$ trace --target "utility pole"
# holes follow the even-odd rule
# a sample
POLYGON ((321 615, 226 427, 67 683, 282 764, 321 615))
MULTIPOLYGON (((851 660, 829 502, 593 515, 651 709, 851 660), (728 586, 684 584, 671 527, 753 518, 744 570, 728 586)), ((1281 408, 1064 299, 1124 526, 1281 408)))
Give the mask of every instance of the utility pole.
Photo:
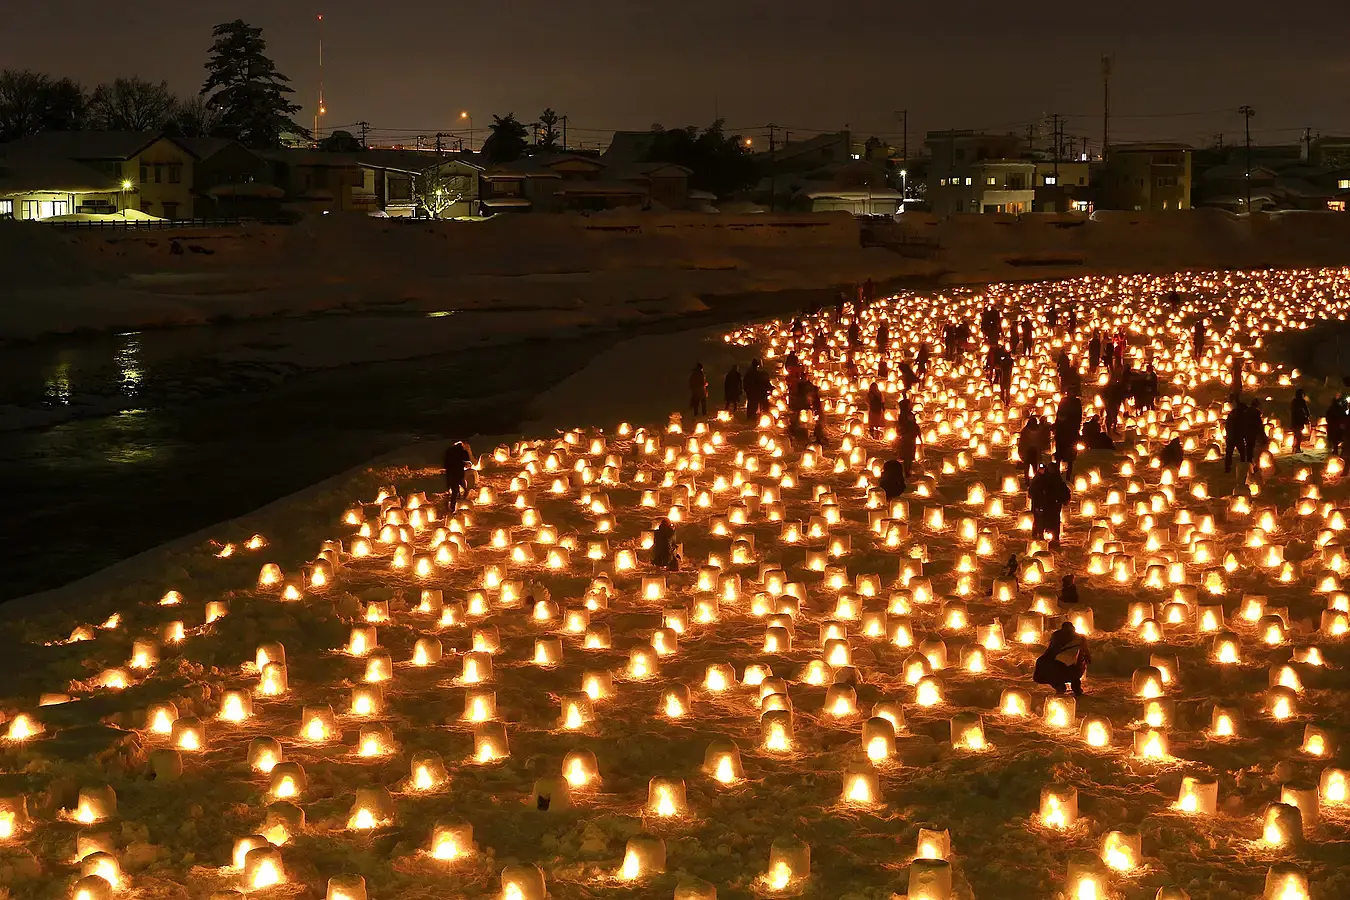
POLYGON ((771 213, 776 211, 776 151, 777 147, 776 138, 777 127, 775 123, 771 123, 767 126, 769 133, 770 173, 771 190, 770 207, 771 213))
POLYGON ((563 126, 562 135, 562 147, 564 152, 566 152, 568 147, 567 133, 568 125, 568 116, 565 115, 561 117, 562 128, 563 126))
POLYGON ((1113 66, 1113 57, 1105 54, 1102 58, 1102 72, 1104 92, 1102 156, 1104 161, 1109 147, 1110 109, 1110 102, 1111 98, 1110 85, 1113 66))
POLYGON ((443 152, 443 132, 437 132, 435 136, 435 150, 438 155, 443 152))
POLYGON ((908 109, 897 111, 897 117, 902 121, 902 167, 908 169, 908 109))
POLYGON ((1054 145, 1053 150, 1054 174, 1056 186, 1058 186, 1059 172, 1059 165, 1062 152, 1063 135, 1062 130, 1062 117, 1058 114, 1052 114, 1053 132, 1054 145))
POLYGON ((1034 123, 1028 123, 1027 130, 1028 152, 1034 153, 1035 149, 1034 145, 1035 125, 1034 123))
POLYGON ((1237 111, 1244 116, 1245 125, 1246 163, 1247 211, 1250 216, 1252 212, 1252 185, 1251 181, 1253 164, 1252 163, 1252 154, 1250 122, 1255 113, 1254 109, 1249 105, 1244 105, 1237 111))
POLYGON ((1312 159, 1312 150, 1311 146, 1312 142, 1312 127, 1307 127, 1304 134, 1305 156, 1305 162, 1311 165, 1312 159))
POLYGON ((358 128, 360 129, 361 137, 361 143, 363 148, 368 147, 368 136, 371 126, 367 121, 362 121, 357 123, 358 128))

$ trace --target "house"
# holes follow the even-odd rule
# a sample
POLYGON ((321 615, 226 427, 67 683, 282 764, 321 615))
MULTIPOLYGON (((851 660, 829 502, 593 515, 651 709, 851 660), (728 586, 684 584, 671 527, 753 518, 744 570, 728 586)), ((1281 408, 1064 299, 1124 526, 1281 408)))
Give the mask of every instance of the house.
POLYGON ((1192 205, 1192 146, 1181 143, 1156 143, 1113 144, 1109 148, 1100 174, 1097 196, 1097 208, 1106 209, 1144 211, 1163 211, 1189 209, 1192 205))
POLYGON ((771 149, 759 152, 756 156, 761 165, 781 173, 814 171, 829 165, 846 162, 855 157, 851 131, 843 131, 824 133, 805 140, 791 141, 791 131, 785 131, 782 144, 771 149))
POLYGON ((193 189, 195 155, 178 140, 155 132, 88 131, 51 131, 33 135, 5 145, 5 150, 11 154, 75 161, 127 187, 128 201, 133 207, 152 215, 168 219, 191 218, 195 215, 193 189))
POLYGON ((345 154, 293 148, 270 151, 263 151, 258 154, 270 163, 272 171, 271 183, 283 191, 282 210, 297 214, 314 214, 363 211, 354 196, 365 188, 365 174, 355 159, 345 154))
POLYGON ((959 213, 1003 213, 1020 214, 1034 210, 1037 162, 1020 156, 1021 140, 1015 135, 992 135, 966 130, 928 132, 925 141, 930 157, 926 197, 933 213, 943 216, 959 213))
POLYGON ((1053 161, 1037 160, 1035 170, 1035 192, 1034 211, 1052 213, 1075 212, 1088 212, 1092 204, 1090 183, 1091 179, 1090 164, 1085 160, 1053 161))
POLYGON ((1350 166, 1336 168, 1305 165, 1287 165, 1278 169, 1265 165, 1254 165, 1249 174, 1245 165, 1226 164, 1208 167, 1195 181, 1195 205, 1223 208, 1236 212, 1247 212, 1249 182, 1251 210, 1256 211, 1299 210, 1321 210, 1344 211, 1350 195, 1350 166))
POLYGON ((135 195, 123 188, 123 182, 83 164, 58 157, 40 156, 9 151, 0 154, 0 219, 39 220, 78 213, 112 213, 120 211, 135 195))
POLYGON ((357 207, 368 212, 380 211, 391 217, 413 217, 426 214, 424 210, 419 210, 416 198, 419 178, 434 177, 458 198, 440 213, 444 219, 477 215, 479 204, 481 167, 456 154, 398 150, 365 150, 351 155, 363 173, 361 186, 353 191, 353 200, 357 207))
POLYGON ((848 159, 840 162, 825 164, 811 171, 795 173, 773 173, 761 179, 756 188, 756 196, 777 209, 817 212, 842 210, 858 215, 895 215, 903 199, 902 194, 891 186, 888 170, 876 161, 848 159))
POLYGON ((197 158, 193 170, 192 188, 195 216, 199 218, 271 218, 280 214, 285 192, 273 182, 274 172, 272 164, 260 155, 231 140, 207 137, 179 138, 178 142, 197 158))
POLYGON ((485 212, 586 212, 618 208, 652 209, 654 204, 669 209, 685 209, 690 203, 688 187, 689 171, 682 166, 652 162, 609 164, 603 158, 576 154, 539 154, 510 162, 488 166, 482 173, 481 203, 485 212))

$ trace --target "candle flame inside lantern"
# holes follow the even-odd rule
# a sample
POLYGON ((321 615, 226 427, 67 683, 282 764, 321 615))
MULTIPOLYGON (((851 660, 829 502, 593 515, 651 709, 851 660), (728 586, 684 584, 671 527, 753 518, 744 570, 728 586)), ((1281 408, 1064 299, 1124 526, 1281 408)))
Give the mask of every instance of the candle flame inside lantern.
POLYGON ((1322 800, 1327 803, 1341 804, 1345 802, 1347 796, 1346 777, 1344 773, 1338 770, 1327 772, 1323 782, 1322 791, 1322 800))
POLYGON ((1085 732, 1085 740, 1088 745, 1094 747, 1100 747, 1107 746, 1109 742, 1109 736, 1104 725, 1100 722, 1094 721, 1088 723, 1085 732))
POLYGON ((1126 872, 1133 870, 1137 864, 1132 846, 1118 834, 1113 832, 1108 835, 1105 841, 1102 855, 1106 865, 1117 871, 1126 872))
POLYGON ((666 694, 664 707, 665 715, 671 718, 678 718, 683 716, 686 710, 683 702, 679 696, 673 693, 666 694))
POLYGON ((1214 735, 1218 737, 1232 737, 1235 733, 1235 727, 1232 717, 1226 713, 1220 713, 1215 719, 1213 731, 1214 735))
POLYGON ((786 862, 780 860, 776 862, 764 878, 769 888, 774 891, 781 891, 787 888, 791 881, 793 876, 792 870, 786 862))
POLYGON ((586 766, 580 758, 573 758, 569 762, 565 775, 566 779, 572 787, 585 787, 591 780, 591 774, 586 766))
POLYGON ((788 752, 791 748, 791 741, 782 722, 770 722, 769 732, 764 741, 764 745, 767 750, 778 752, 788 752))
POLYGON ((437 839, 432 851, 433 858, 443 861, 450 861, 458 858, 462 853, 455 837, 450 834, 440 834, 437 839))
POLYGON ((677 815, 678 811, 670 788, 666 786, 660 785, 655 788, 656 799, 654 806, 654 811, 656 815, 664 817, 671 817, 677 815))
POLYGON ((1041 817, 1042 824, 1055 829, 1064 829, 1067 825, 1067 815, 1058 796, 1052 794, 1047 797, 1041 817))
POLYGON ((267 859, 260 863, 254 872, 251 888, 256 890, 276 885, 282 882, 282 875, 274 861, 267 859))
POLYGON ((304 734, 307 739, 313 741, 324 741, 328 736, 328 729, 322 718, 315 716, 310 719, 306 724, 304 734))

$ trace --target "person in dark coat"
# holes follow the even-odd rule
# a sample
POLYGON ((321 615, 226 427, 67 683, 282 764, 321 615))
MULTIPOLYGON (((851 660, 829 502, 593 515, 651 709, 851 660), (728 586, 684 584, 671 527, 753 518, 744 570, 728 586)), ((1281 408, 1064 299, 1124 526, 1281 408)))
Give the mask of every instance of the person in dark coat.
POLYGON ((767 405, 770 388, 768 379, 761 367, 759 360, 755 359, 751 363, 743 379, 743 387, 747 400, 747 420, 753 424, 758 422, 760 414, 767 405))
POLYGON ((920 435, 920 428, 911 406, 903 403, 898 413, 897 430, 897 456, 903 464, 906 472, 911 472, 917 456, 917 451, 920 435))
POLYGON ((1082 433, 1082 439, 1086 448, 1090 450, 1113 450, 1115 446, 1110 434, 1103 427, 1100 417, 1095 415, 1084 422, 1082 433))
POLYGON ((724 390, 724 405, 726 410, 734 414, 739 408, 743 398, 743 385, 741 373, 737 366, 733 364, 725 377, 723 386, 724 390))
POLYGON ((891 459, 884 463, 878 485, 885 493, 888 502, 900 497, 907 489, 903 463, 897 459, 891 459))
POLYGON ((1059 600, 1060 604, 1065 605, 1077 604, 1080 600, 1074 574, 1070 573, 1064 576, 1061 582, 1061 586, 1059 600))
POLYGON ((1247 405, 1243 420, 1243 435, 1246 446, 1246 456, 1243 461, 1250 465, 1258 461, 1261 453, 1269 449, 1269 440, 1262 411, 1259 405, 1259 398, 1254 397, 1247 405))
POLYGON ((466 477, 466 471, 471 462, 471 454, 467 445, 462 441, 458 441, 451 444, 444 453, 444 468, 446 488, 446 493, 450 495, 450 508, 452 512, 457 506, 461 496, 465 493, 466 477))
POLYGON ((1236 451, 1240 461, 1246 458, 1245 435, 1243 426, 1246 416, 1246 404, 1241 400, 1236 398, 1224 422, 1225 459, 1224 472, 1232 472, 1233 455, 1236 451))
POLYGON ((1193 355, 1197 360, 1203 355, 1206 339, 1206 326, 1203 318, 1198 318, 1194 324, 1193 329, 1193 355))
POLYGON ((858 348, 861 344, 861 331, 858 318, 855 316, 850 322, 847 330, 848 346, 852 349, 858 348))
POLYGON ((1058 693, 1062 694, 1071 689, 1075 696, 1082 696, 1083 691, 1081 682, 1092 660, 1086 640, 1079 634, 1071 622, 1065 622, 1052 635, 1046 650, 1036 661, 1033 677, 1036 683, 1051 686, 1058 693))
POLYGON ((1299 453, 1305 431, 1311 423, 1311 413, 1310 406, 1306 398, 1304 390, 1300 388, 1296 390, 1295 395, 1291 402, 1290 413, 1290 429, 1293 437, 1294 451, 1299 453))
POLYGON ((889 325, 885 320, 878 324, 876 331, 876 346, 878 351, 883 355, 887 354, 890 348, 890 342, 889 325))
POLYGON ((1159 461, 1163 468, 1178 469, 1184 460, 1184 450, 1181 438, 1177 436, 1172 438, 1159 454, 1159 461))
POLYGON ((926 341, 921 344, 914 364, 914 368, 920 378, 926 377, 931 353, 928 343, 926 341))
POLYGON ((689 376, 690 404, 693 416, 707 416, 708 384, 705 372, 700 361, 694 367, 689 376))
POLYGON ((1077 445, 1081 437, 1082 425, 1082 405, 1080 399, 1071 395, 1061 403, 1053 426, 1054 446, 1054 461, 1064 467, 1064 477, 1070 480, 1073 476, 1073 470, 1078 451, 1077 445))
POLYGON ((653 566, 674 571, 679 569, 680 561, 675 529, 671 522, 666 518, 662 518, 655 529, 652 553, 653 566))
POLYGON ((1070 491, 1060 474, 1057 466, 1042 466, 1030 486, 1028 492, 1033 514, 1035 534, 1042 536, 1048 533, 1051 537, 1050 547, 1055 548, 1060 546, 1062 510, 1070 498, 1070 491))
POLYGON ((1118 373, 1111 378, 1102 394, 1105 408, 1105 428, 1107 432, 1114 433, 1117 428, 1120 412, 1128 393, 1127 378, 1122 373, 1118 373))
POLYGON ((1061 389, 1072 380, 1074 368, 1066 350, 1062 348, 1056 357, 1056 367, 1057 375, 1061 389))
POLYGON ((869 388, 867 402, 868 406, 867 421, 869 434, 874 440, 881 435, 884 425, 885 413, 885 403, 884 396, 876 382, 872 382, 869 388))
POLYGON ((1245 358, 1241 355, 1235 353, 1232 358, 1230 366, 1230 372, 1231 390, 1235 395, 1241 391, 1243 384, 1243 376, 1245 364, 1245 358))
POLYGON ((1040 420, 1034 413, 1028 419, 1022 430, 1018 435, 1016 444, 1022 472, 1028 478, 1034 477, 1041 460, 1041 425, 1040 420))
POLYGON ((1324 414, 1327 425, 1327 450, 1330 455, 1339 455, 1341 447, 1345 437, 1348 416, 1345 399, 1338 391, 1329 404, 1324 414))
POLYGON ((1021 322, 1023 353, 1031 356, 1034 352, 1034 327, 1030 317, 1024 317, 1021 322))
POLYGON ((912 390, 919 380, 919 377, 914 368, 907 362, 902 362, 899 367, 899 372, 903 385, 907 391, 912 390))
POLYGON ((1078 311, 1076 305, 1070 305, 1067 314, 1066 319, 1067 331, 1071 334, 1076 330, 1078 319, 1078 311))
POLYGON ((1091 338, 1088 344, 1088 359, 1090 371, 1095 373, 1099 366, 1102 356, 1102 343, 1100 334, 1100 330, 1094 330, 1091 338))

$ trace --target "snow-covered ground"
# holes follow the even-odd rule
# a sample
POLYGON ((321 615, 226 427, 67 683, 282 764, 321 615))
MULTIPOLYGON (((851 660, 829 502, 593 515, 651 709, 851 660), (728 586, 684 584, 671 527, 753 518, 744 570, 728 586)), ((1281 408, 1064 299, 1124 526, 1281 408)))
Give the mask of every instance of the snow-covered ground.
POLYGON ((685 384, 676 362, 702 356, 716 385, 738 347, 760 347, 774 372, 792 344, 787 324, 642 340, 615 348, 544 396, 526 437, 476 440, 482 459, 469 507, 448 518, 427 448, 395 456, 61 590, 0 607, 6 649, 7 777, 14 832, 0 844, 0 878, 15 896, 70 897, 81 872, 111 874, 131 896, 317 896, 334 876, 361 874, 369 897, 536 897, 518 867, 538 866, 553 899, 684 897, 940 898, 948 871, 959 898, 1152 898, 1169 885, 1199 898, 1300 898, 1305 873, 1317 900, 1345 896, 1350 880, 1339 857, 1347 832, 1342 741, 1346 720, 1344 481, 1323 448, 1292 454, 1292 438, 1272 422, 1273 457, 1246 489, 1216 459, 1232 352, 1251 353, 1243 388, 1282 412, 1298 376, 1264 357, 1268 335, 1346 313, 1350 272, 1321 272, 1110 278, 901 296, 862 315, 858 377, 845 373, 842 323, 808 322, 836 333, 806 360, 826 396, 829 447, 791 445, 781 401, 757 427, 719 417, 671 429, 666 414, 685 384), (1099 387, 1080 358, 1091 327, 1127 327, 1135 366, 1152 359, 1164 384, 1158 410, 1128 410, 1117 451, 1081 455, 1061 552, 1035 542, 1009 454, 1022 421, 1058 402, 1054 355, 1063 345, 1084 372, 1088 402, 1099 387), (866 436, 860 404, 876 370, 875 325, 889 320, 892 366, 990 300, 1037 319, 1037 354, 1019 359, 1008 407, 980 376, 977 351, 934 368, 913 395, 925 439, 904 505, 892 506, 870 489, 889 447, 866 436), (1094 660, 1077 708, 1053 707, 1029 674, 1046 635, 1066 619, 1088 636, 1094 660), (651 568, 642 537, 664 515, 676 516, 686 562, 678 574, 651 568), (1187 466, 1164 472, 1152 458, 1174 433, 1187 441, 1187 466), (452 859, 437 859, 437 825, 468 826, 452 859), (1214 322, 1204 356, 1193 359, 1188 334, 1197 311, 1214 322), (1079 575, 1081 603, 1060 609, 1054 584, 1065 571, 1079 575), (262 750, 303 767, 260 772, 262 750), (1021 561, 1015 582, 996 581, 1010 553, 1021 561), (1078 307, 1078 333, 1066 334, 1063 312, 1078 307))

